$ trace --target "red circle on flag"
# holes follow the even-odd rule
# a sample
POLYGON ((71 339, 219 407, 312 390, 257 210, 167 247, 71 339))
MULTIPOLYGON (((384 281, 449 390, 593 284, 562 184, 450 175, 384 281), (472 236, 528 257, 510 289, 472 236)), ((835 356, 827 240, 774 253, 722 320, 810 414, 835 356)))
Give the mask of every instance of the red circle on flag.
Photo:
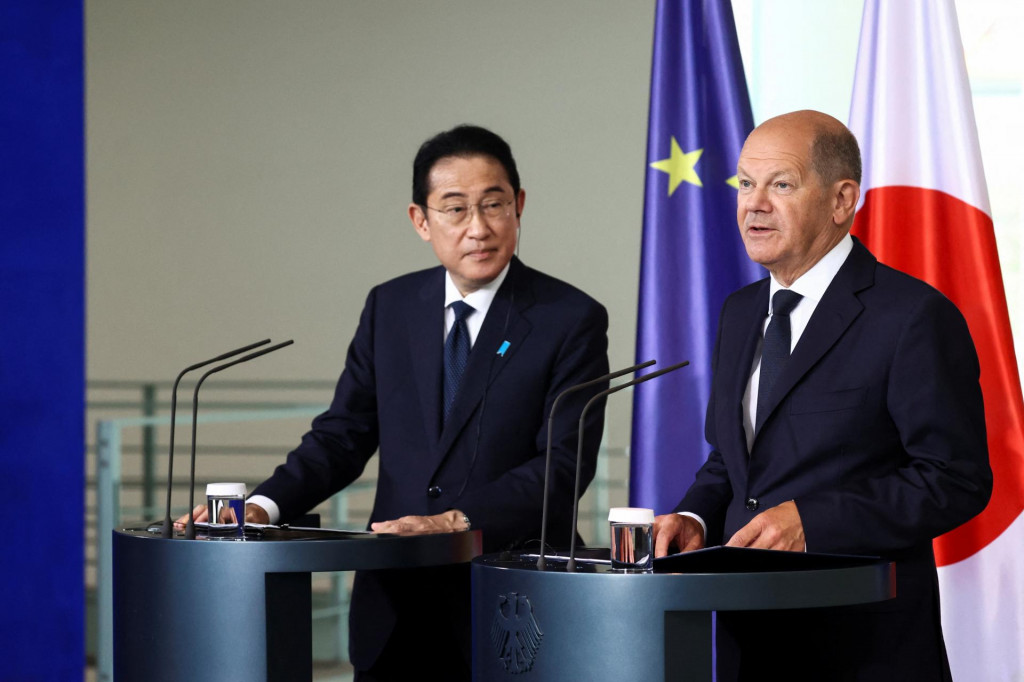
POLYGON ((948 565, 970 557, 998 537, 1024 510, 1024 406, 991 217, 982 211, 944 192, 913 187, 892 186, 872 189, 866 193, 863 207, 856 215, 853 232, 881 262, 930 283, 954 302, 966 319, 979 356, 990 461, 994 476, 993 496, 984 511, 975 518, 935 540, 934 544, 938 566, 948 565))

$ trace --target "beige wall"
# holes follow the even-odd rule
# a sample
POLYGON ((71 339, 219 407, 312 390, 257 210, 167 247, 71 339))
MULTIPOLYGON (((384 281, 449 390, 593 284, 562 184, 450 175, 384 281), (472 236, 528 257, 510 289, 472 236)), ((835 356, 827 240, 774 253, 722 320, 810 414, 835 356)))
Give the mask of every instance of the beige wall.
MULTIPOLYGON (((578 285, 609 307, 611 365, 624 367, 633 360, 649 76, 655 0, 86 0, 88 240, 88 378, 169 380, 187 362, 260 338, 295 338, 297 346, 231 373, 231 378, 335 379, 367 290, 383 279, 436 263, 430 248, 416 237, 406 217, 412 158, 422 139, 459 121, 490 126, 507 138, 516 154, 528 199, 523 224, 521 255, 525 262, 578 285)), ((854 0, 756 0, 733 0, 756 117, 812 106, 846 119, 862 2, 854 0)), ((960 3, 969 68, 989 97, 976 102, 1011 313, 1020 328, 1021 199, 1012 182, 1020 148, 1019 109, 1020 66, 997 49, 1013 36, 1016 2, 971 0, 971 13, 960 3)), ((611 400, 608 442, 616 450, 628 444, 630 399, 622 394, 611 400)), ((290 422, 258 441, 293 444, 303 426, 290 422)))
MULTIPOLYGON (((232 373, 232 378, 335 378, 368 288, 389 277, 436 263, 430 248, 415 235, 407 219, 412 158, 421 140, 458 122, 478 122, 504 135, 514 149, 527 195, 520 254, 525 262, 582 287, 609 308, 611 365, 628 365, 633 358, 653 3, 604 0, 487 2, 195 0, 88 0, 87 11, 88 266, 88 378, 170 379, 187 362, 261 337, 296 338, 296 347, 232 373)), ((629 399, 617 403, 628 417, 629 399)))

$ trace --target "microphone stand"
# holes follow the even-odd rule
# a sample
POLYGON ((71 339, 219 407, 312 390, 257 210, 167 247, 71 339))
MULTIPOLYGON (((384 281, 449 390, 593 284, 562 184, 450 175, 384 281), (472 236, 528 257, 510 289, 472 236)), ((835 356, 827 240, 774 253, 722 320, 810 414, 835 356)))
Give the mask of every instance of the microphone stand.
POLYGON ((586 414, 593 403, 625 388, 645 382, 681 368, 689 364, 689 360, 653 372, 608 389, 597 394, 584 406, 579 423, 579 435, 576 468, 575 490, 573 506, 572 529, 573 530, 569 557, 566 568, 566 572, 576 572, 575 554, 576 548, 576 531, 578 516, 578 509, 580 494, 580 478, 583 450, 583 440, 586 414))
POLYGON ((561 392, 555 399, 549 412, 543 494, 540 549, 537 564, 538 570, 544 570, 546 566, 545 554, 547 521, 548 515, 549 480, 552 448, 552 436, 555 412, 562 398, 569 394, 619 377, 653 365, 657 362, 652 359, 640 364, 629 367, 568 388, 561 392))
POLYGON ((172 395, 170 433, 170 443, 168 461, 166 508, 165 518, 162 527, 162 538, 167 539, 173 539, 173 524, 170 513, 171 507, 174 450, 175 437, 177 392, 179 383, 186 373, 205 366, 231 357, 269 343, 271 339, 264 340, 233 350, 210 359, 187 367, 178 374, 173 386, 172 395))
POLYGON ((192 426, 191 463, 189 494, 189 517, 185 531, 185 539, 195 540, 194 511, 194 498, 195 476, 197 418, 199 389, 206 378, 212 374, 222 371, 228 368, 248 361, 267 354, 294 343, 293 339, 286 341, 250 354, 241 358, 218 366, 208 371, 200 378, 195 387, 193 401, 192 426))

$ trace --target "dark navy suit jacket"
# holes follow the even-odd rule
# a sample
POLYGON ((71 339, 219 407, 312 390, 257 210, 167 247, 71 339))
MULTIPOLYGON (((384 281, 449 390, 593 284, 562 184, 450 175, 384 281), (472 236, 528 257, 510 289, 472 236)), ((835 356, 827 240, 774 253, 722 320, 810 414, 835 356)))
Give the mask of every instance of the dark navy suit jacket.
MULTIPOLYGON (((539 540, 548 413, 555 396, 565 388, 607 374, 607 314, 604 307, 574 287, 532 269, 514 258, 476 339, 452 410, 444 426, 441 419, 444 289, 445 270, 440 267, 409 274, 375 287, 369 294, 329 410, 316 418, 301 444, 254 493, 268 496, 280 506, 283 521, 297 517, 356 479, 371 456, 379 450, 379 474, 371 523, 410 515, 431 515, 458 508, 482 534, 486 553, 539 540)), ((440 609, 433 625, 444 629, 444 599, 464 599, 457 627, 468 627, 469 572, 452 571, 453 579, 439 578, 435 570, 417 598, 413 575, 390 580, 385 572, 358 573, 353 593, 350 656, 357 668, 368 668, 381 650, 401 613, 421 614, 440 609)), ((552 544, 566 546, 572 536, 572 504, 579 414, 585 402, 603 387, 573 393, 560 407, 553 431, 553 455, 548 536, 552 544)), ((602 408, 589 411, 584 441, 583 486, 593 478, 603 423, 602 408)))
POLYGON ((731 627, 739 650, 726 649, 726 680, 738 667, 740 679, 763 675, 774 666, 794 679, 949 679, 939 620, 937 583, 931 540, 981 512, 990 496, 992 481, 988 460, 978 361, 966 323, 954 305, 929 285, 879 263, 856 239, 853 250, 818 304, 770 396, 769 412, 748 453, 742 422, 741 404, 768 307, 769 282, 766 278, 731 295, 722 308, 713 363, 713 383, 705 434, 713 450, 677 509, 697 513, 708 523, 708 546, 724 542, 757 514, 788 500, 795 500, 804 527, 808 551, 886 556, 897 560, 897 599, 868 607, 725 616, 725 625, 731 627))

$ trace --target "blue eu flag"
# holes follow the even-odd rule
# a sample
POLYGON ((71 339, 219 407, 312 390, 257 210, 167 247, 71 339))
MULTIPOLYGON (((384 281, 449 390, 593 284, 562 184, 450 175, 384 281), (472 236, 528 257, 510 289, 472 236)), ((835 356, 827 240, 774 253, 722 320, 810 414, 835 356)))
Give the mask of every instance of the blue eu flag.
POLYGON ((765 271, 746 257, 736 222, 736 165, 744 139, 754 127, 730 0, 659 0, 657 5, 652 68, 637 339, 637 361, 656 358, 660 367, 688 359, 691 366, 638 387, 634 395, 630 489, 631 504, 666 513, 677 504, 707 456, 703 425, 711 380, 711 359, 719 311, 727 294, 765 275, 765 271))

